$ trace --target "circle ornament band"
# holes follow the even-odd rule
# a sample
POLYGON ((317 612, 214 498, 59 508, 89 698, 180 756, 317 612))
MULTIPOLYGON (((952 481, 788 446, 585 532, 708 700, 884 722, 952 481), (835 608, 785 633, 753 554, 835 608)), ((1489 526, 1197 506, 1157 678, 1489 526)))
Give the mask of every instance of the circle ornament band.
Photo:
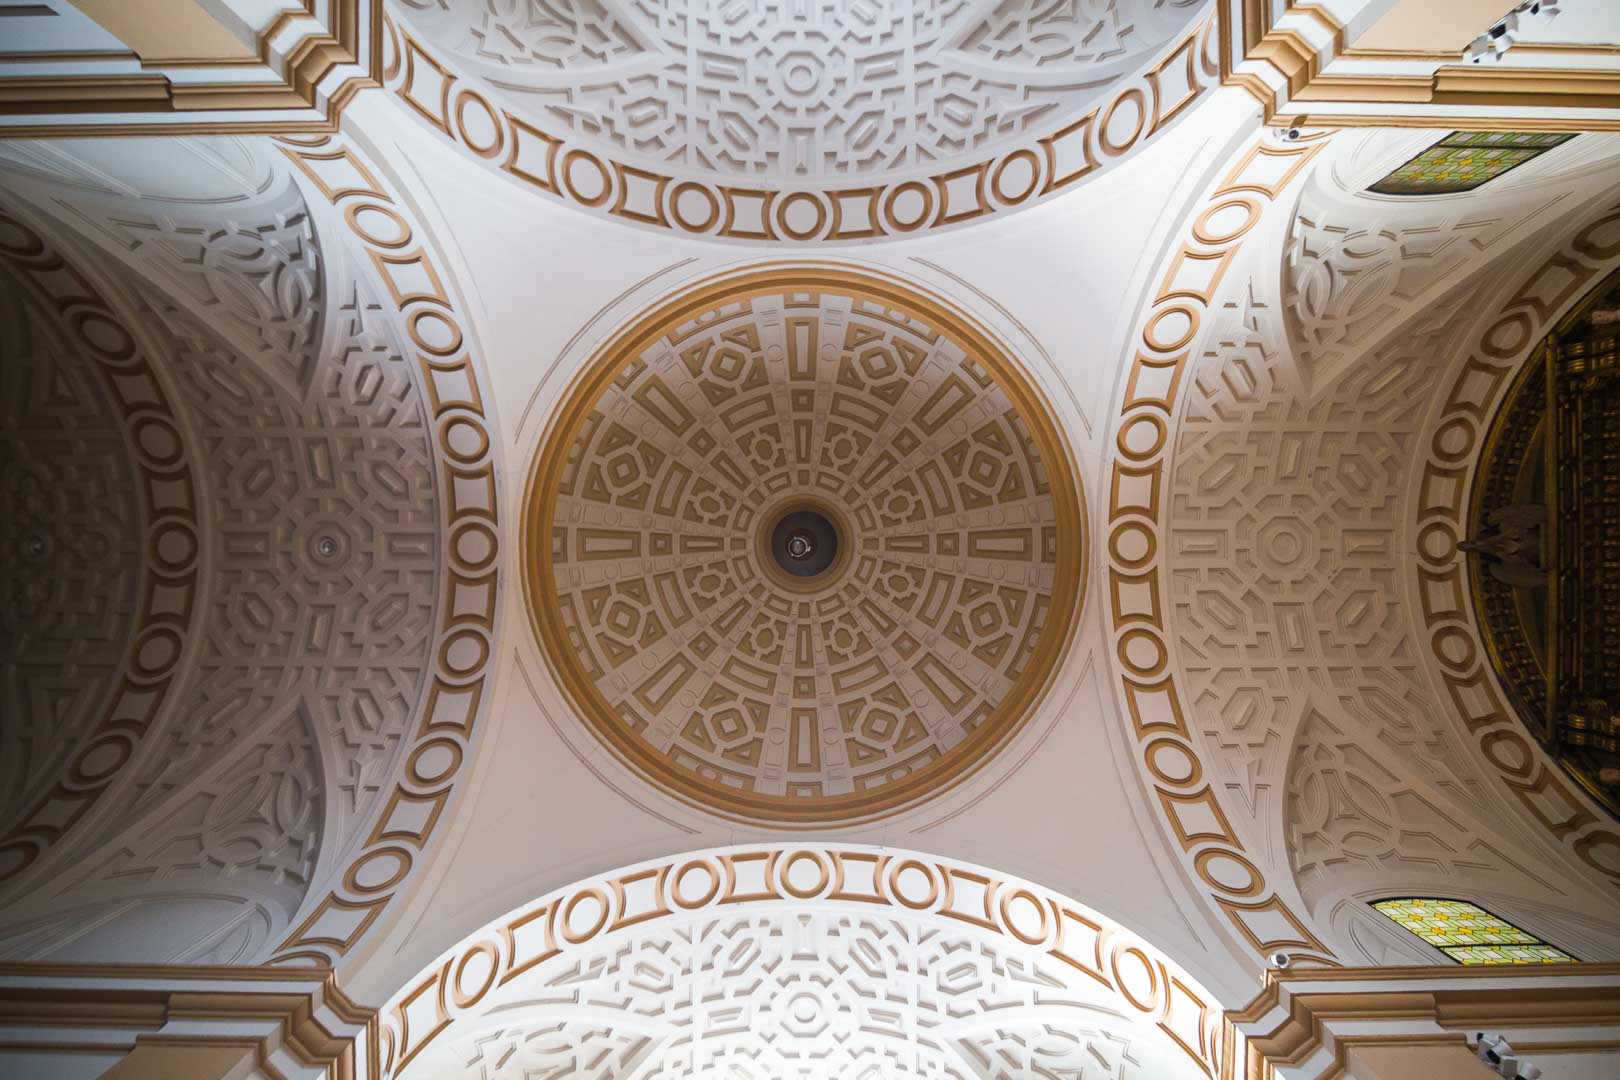
POLYGON ((1004 744, 1044 693, 1070 639, 1084 594, 1085 518, 1078 476, 1047 405, 1010 357, 978 327, 937 300, 887 279, 833 267, 776 266, 703 284, 642 317, 602 349, 568 393, 532 472, 526 517, 525 586, 535 630, 561 688, 595 734, 634 769, 685 801, 733 819, 798 824, 871 819, 947 789, 1004 744))

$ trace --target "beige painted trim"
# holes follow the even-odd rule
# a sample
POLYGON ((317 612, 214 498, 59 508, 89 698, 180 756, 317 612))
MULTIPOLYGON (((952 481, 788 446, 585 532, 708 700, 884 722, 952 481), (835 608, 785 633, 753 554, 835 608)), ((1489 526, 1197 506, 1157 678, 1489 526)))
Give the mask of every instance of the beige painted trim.
POLYGON ((354 1080, 365 1063, 364 1075, 374 1075, 379 1050, 375 1010, 358 1006, 342 992, 330 968, 244 967, 198 965, 9 963, 0 965, 0 1050, 53 1054, 124 1052, 129 1056, 106 1075, 120 1077, 214 1075, 186 1071, 187 1062, 238 1060, 245 1054, 262 1066, 277 1049, 332 1080, 354 1080), (359 1031, 358 1036, 330 1029, 320 1014, 324 1011, 359 1031), (163 1030, 173 1022, 184 1034, 163 1030))
POLYGON ((381 85, 383 0, 331 0, 327 32, 306 35, 281 62, 273 63, 270 43, 296 19, 313 16, 314 0, 276 16, 249 48, 232 35, 228 44, 218 35, 230 33, 194 0, 73 0, 91 15, 132 45, 133 53, 11 53, 0 56, 7 63, 136 60, 148 74, 108 74, 92 71, 66 76, 0 76, 0 118, 26 116, 33 122, 0 125, 0 138, 153 134, 294 134, 335 132, 341 110, 358 90, 381 85), (273 81, 247 83, 227 80, 175 83, 157 69, 170 68, 240 70, 248 66, 283 69, 273 81), (239 117, 210 119, 206 113, 316 111, 309 119, 252 120, 239 117), (316 88, 334 69, 346 66, 357 68, 324 103, 317 99, 316 88), (220 32, 200 31, 178 43, 164 29, 180 12, 187 26, 209 24, 220 32), (118 122, 74 124, 72 115, 119 113, 118 122), (195 122, 173 119, 176 113, 202 113, 195 122), (138 24, 127 36, 111 25, 138 24))
POLYGON ((1567 133, 1620 131, 1620 116, 1591 119, 1568 119, 1548 113, 1526 114, 1511 117, 1419 114, 1383 114, 1375 112, 1360 112, 1352 114, 1283 113, 1279 112, 1267 117, 1266 124, 1272 127, 1308 127, 1316 129, 1387 128, 1467 131, 1512 131, 1567 133))
POLYGON ((1370 49, 1401 49, 1406 42, 1420 41, 1429 47, 1447 51, 1454 49, 1459 53, 1513 8, 1515 0, 1399 0, 1361 34, 1357 40, 1370 49))
MULTIPOLYGON (((1308 123, 1315 128, 1384 127, 1450 128, 1460 130, 1589 131, 1620 130, 1620 71, 1597 65, 1620 53, 1620 45, 1530 44, 1515 47, 1516 53, 1592 58, 1592 67, 1572 68, 1480 66, 1463 62, 1462 50, 1450 51, 1450 41, 1405 31, 1385 42, 1370 30, 1349 43, 1345 29, 1313 3, 1290 3, 1280 17, 1311 18, 1331 37, 1318 49, 1294 29, 1278 29, 1267 0, 1228 0, 1217 8, 1222 83, 1243 89, 1261 104, 1267 125, 1292 126, 1308 122, 1297 107, 1309 102, 1354 107, 1354 113, 1311 113, 1308 123), (1418 62, 1438 65, 1431 74, 1343 71, 1339 58, 1357 61, 1418 62), (1613 116, 1573 119, 1559 111, 1573 109, 1613 110, 1613 116), (1241 43, 1229 31, 1233 18, 1241 19, 1241 43), (1393 46, 1414 39, 1430 47, 1410 49, 1393 46), (1257 63, 1269 71, 1264 77, 1252 69, 1257 63)), ((1403 12, 1426 26, 1452 7, 1498 4, 1499 0, 1406 0, 1384 19, 1403 12)), ((1498 12, 1483 19, 1486 27, 1503 13, 1498 12)))
MULTIPOLYGON (((1277 1069, 1299 1065, 1333 1041, 1335 1067, 1322 1075, 1335 1076, 1352 1067, 1352 1057, 1362 1050, 1389 1061, 1386 1051, 1373 1051, 1372 1047, 1463 1047, 1465 1032, 1475 1030, 1620 1026, 1620 964, 1583 963, 1570 965, 1483 965, 1476 967, 1313 968, 1267 974, 1265 987, 1246 1007, 1225 1014, 1227 1046, 1236 1047, 1239 1030, 1246 1035, 1242 1056, 1227 1054, 1226 1077, 1271 1080, 1277 1069), (1366 1021, 1417 1023, 1419 1030, 1355 1035, 1331 1032, 1335 1024, 1366 1021), (1268 1028, 1257 1028, 1286 1003, 1287 1016, 1268 1028), (1345 991, 1344 983, 1369 984, 1363 989, 1345 991), (1340 984, 1333 990, 1312 989, 1318 983, 1340 984)), ((1601 1051, 1620 1049, 1620 1037, 1573 1040, 1566 1036, 1542 1043, 1514 1040, 1526 1050, 1573 1048, 1601 1051)), ((1421 1080, 1442 1080, 1444 1073, 1414 1074, 1421 1080)))
POLYGON ((183 62, 220 63, 220 58, 255 59, 255 48, 241 38, 197 0, 68 0, 77 8, 143 58, 154 62, 160 57, 170 57, 183 62))

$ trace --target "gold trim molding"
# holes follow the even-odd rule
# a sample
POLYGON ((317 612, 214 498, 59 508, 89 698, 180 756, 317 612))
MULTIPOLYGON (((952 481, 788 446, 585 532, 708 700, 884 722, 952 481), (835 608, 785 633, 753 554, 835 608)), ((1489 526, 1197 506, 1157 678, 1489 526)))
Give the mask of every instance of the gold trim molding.
POLYGON ((1204 763, 1204 743, 1189 710, 1190 694, 1173 660, 1169 589, 1169 479, 1183 399, 1206 320, 1217 305, 1222 280, 1239 251, 1267 215, 1290 210, 1286 195, 1331 136, 1312 131, 1296 142, 1280 145, 1261 134, 1205 192, 1156 275, 1158 283, 1138 318, 1136 339, 1112 425, 1115 434, 1109 480, 1104 586, 1116 681, 1125 714, 1125 733, 1168 844, 1181 854, 1188 877, 1228 923, 1235 941, 1258 957, 1285 950, 1301 963, 1334 964, 1332 953, 1294 908, 1299 902, 1291 880, 1267 879, 1265 852, 1251 852, 1221 806, 1228 795, 1204 763))
MULTIPOLYGON (((381 85, 383 0, 300 0, 299 6, 278 15, 256 35, 251 55, 168 58, 144 54, 138 41, 129 53, 9 52, 0 55, 0 138, 44 138, 78 136, 277 134, 335 133, 342 110, 359 90, 381 85), (66 70, 37 76, 11 66, 50 63, 66 70)), ((199 5, 195 17, 208 20, 212 16, 199 5)), ((132 8, 151 0, 126 0, 132 8)))
POLYGON ((1450 1047, 1466 1061, 1465 1035, 1469 1032, 1515 1030, 1514 1049, 1527 1052, 1575 1049, 1612 1052, 1620 1049, 1614 1030, 1620 1025, 1620 964, 1451 967, 1429 966, 1268 971, 1264 988, 1248 1005, 1225 1015, 1227 1080, 1272 1080, 1284 1070, 1294 1077, 1339 1078, 1349 1074, 1352 1053, 1367 1047, 1450 1047), (1316 1074, 1300 1068, 1325 1050, 1329 1054, 1316 1074), (1603 1028, 1588 1038, 1572 1038, 1571 1028, 1603 1028), (1557 1029, 1544 1038, 1517 1033, 1536 1028, 1557 1029))
POLYGON ((501 988, 544 965, 582 964, 626 929, 639 934, 691 918, 753 918, 783 908, 802 911, 806 904, 856 910, 852 916, 935 918, 1061 964, 1109 993, 1115 1015, 1156 1027, 1207 1077, 1225 1076, 1220 1003, 1169 955, 1059 892, 993 870, 919 852, 854 845, 742 845, 661 858, 580 881, 521 906, 463 939, 412 978, 380 1011, 380 1080, 400 1075, 438 1039, 455 1039, 488 1023, 501 988))
POLYGON ((113 1077, 197 1075, 185 1066, 205 1059, 198 1051, 211 1051, 208 1061, 252 1061, 261 1076, 283 1076, 272 1060, 279 1054, 329 1080, 357 1080, 375 1076, 380 1047, 376 1011, 356 1004, 343 992, 330 968, 271 968, 199 965, 62 963, 0 963, 0 1067, 13 1052, 38 1058, 90 1054, 127 1055, 105 1075, 113 1077))
POLYGON ((1115 164, 1153 140, 1220 84, 1214 21, 1206 16, 1167 46, 1153 62, 1080 117, 1047 134, 980 160, 968 159, 933 173, 813 187, 721 183, 674 174, 603 156, 565 134, 543 130, 508 110, 491 87, 454 69, 450 61, 412 34, 405 20, 386 19, 384 85, 430 127, 480 166, 497 170, 509 180, 580 209, 679 234, 739 241, 785 243, 865 241, 913 236, 1033 205, 1115 164))
POLYGON ((1442 700, 1511 797, 1543 828, 1549 840, 1609 887, 1620 887, 1620 831, 1591 807, 1585 794, 1531 737, 1498 685, 1469 581, 1469 566, 1458 546, 1470 516, 1470 499, 1489 426, 1523 364, 1559 320, 1620 264, 1620 203, 1599 203, 1562 245, 1524 278, 1498 315, 1487 324, 1453 372, 1427 441, 1409 533, 1415 540, 1414 574, 1423 617, 1420 631, 1429 663, 1444 691, 1442 700))
MULTIPOLYGON (((974 322, 914 287, 868 273, 829 265, 777 264, 707 280, 640 317, 595 355, 566 395, 532 469, 526 499, 523 536, 524 586, 535 636, 565 698, 592 731, 624 764, 687 804, 737 820, 803 826, 876 819, 943 793, 984 764, 1019 728, 1045 694, 1068 649, 1084 598, 1087 560, 1086 516, 1079 477, 1066 441, 1045 398, 1000 345, 974 322), (1041 627, 1013 648, 1030 651, 1017 670, 997 677, 1010 682, 965 735, 930 761, 907 765, 911 771, 847 793, 782 795, 757 792, 708 778, 655 749, 607 700, 581 655, 556 585, 560 560, 554 550, 559 497, 577 442, 599 403, 629 366, 673 331, 712 310, 765 296, 814 294, 823 291, 915 316, 979 363, 1023 423, 1044 471, 1052 519, 1029 527, 1033 552, 1052 544, 1052 581, 1041 627)), ((875 564, 876 551, 864 555, 875 564)))
POLYGON ((1514 48, 1514 56, 1556 57, 1560 66, 1477 65, 1465 62, 1462 54, 1418 47, 1409 50, 1357 49, 1348 28, 1318 3, 1290 2, 1277 11, 1272 0, 1219 0, 1216 16, 1221 82, 1244 89, 1262 106, 1265 124, 1276 127, 1396 127, 1534 131, 1620 131, 1620 48, 1612 44, 1525 46, 1514 48), (1592 110, 1600 114, 1570 118, 1571 109, 1592 110))

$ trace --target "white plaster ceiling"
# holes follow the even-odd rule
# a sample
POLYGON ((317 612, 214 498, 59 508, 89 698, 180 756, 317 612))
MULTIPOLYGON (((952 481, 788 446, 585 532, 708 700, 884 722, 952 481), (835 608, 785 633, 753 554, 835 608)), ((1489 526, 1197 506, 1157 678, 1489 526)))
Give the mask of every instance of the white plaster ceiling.
MULTIPOLYGON (((746 829, 650 786, 594 740, 556 685, 516 596, 524 486, 559 404, 597 346, 665 297, 709 275, 783 258, 782 234, 731 239, 641 230, 532 197, 490 160, 453 148, 402 99, 397 75, 349 105, 342 132, 324 141, 12 146, 4 182, 89 267, 163 362, 195 486, 199 544, 182 662, 152 735, 79 835, 69 829, 39 868, 71 867, 7 909, 6 956, 251 960, 268 954, 304 917, 324 919, 303 958, 336 959, 367 1002, 383 1001, 477 924, 626 863, 734 843, 746 829), (400 805, 420 844, 402 857, 371 827, 400 805), (477 405, 491 422, 475 434, 447 425, 477 405), (472 561, 467 593, 445 582, 472 561)), ((1370 890, 1428 886, 1540 911, 1594 959, 1618 952, 1575 854, 1556 851, 1440 708, 1448 699, 1418 649, 1407 509, 1445 366, 1523 261, 1544 253, 1612 189, 1611 145, 1588 135, 1468 199, 1395 202, 1357 195, 1379 162, 1404 160, 1430 133, 1337 133, 1312 167, 1230 187, 1243 162, 1289 160, 1238 91, 1210 91, 1138 152, 1026 211, 856 249, 810 237, 800 255, 904 278, 948 300, 1005 344, 1049 401, 1091 493, 1110 492, 1124 446, 1115 412, 1181 235, 1211 226, 1210 199, 1268 199, 1265 218, 1208 288, 1213 317, 1175 390, 1161 547, 1190 764, 1275 891, 1239 902, 1286 907, 1340 961, 1416 957, 1347 913, 1370 890)), ((701 8, 754 21, 752 50, 707 22, 678 34, 660 15, 689 8, 491 4, 394 10, 467 68, 461 82, 590 146, 715 184, 886 183, 1058 128, 1157 59, 1196 14, 1189 6, 951 4, 897 23, 923 74, 882 85, 923 115, 864 143, 854 97, 813 115, 795 113, 790 56, 808 37, 777 22, 789 8, 701 8), (638 142, 632 90, 681 81, 727 102, 747 92, 759 153, 727 156, 725 125, 677 93, 638 142), (944 102, 959 73, 972 89, 964 134, 944 102), (724 44, 720 75, 700 69, 703 34, 724 44), (1018 78, 984 78, 987 49, 1018 78), (573 112, 551 90, 585 86, 573 112)), ((1251 993, 1265 956, 1195 879, 1202 840, 1181 835, 1136 753, 1137 715, 1118 688, 1121 610, 1096 586, 1062 667, 1029 723, 977 775, 931 807, 817 837, 936 851, 1039 881, 1128 924, 1235 1005, 1251 993)), ((750 924, 687 923, 633 943, 644 956, 758 930, 778 943, 829 916, 859 949, 924 937, 918 917, 898 911, 884 923, 790 906, 750 924)), ((583 1020, 545 1015, 509 1045, 553 1063, 584 1047, 629 1052, 583 1020)), ((815 39, 826 79, 865 47, 856 6, 836 6, 838 32, 815 39)), ((998 1054, 1085 1054, 1077 1042, 970 1031, 998 1054)), ((963 923, 958 944, 1009 986, 1029 983, 963 923)), ((569 976, 608 998, 628 989, 605 952, 569 976)), ((92 697, 114 679, 84 644, 68 641, 92 697)), ((960 1041, 940 1052, 991 1070, 960 1041)), ((127 586, 110 588, 113 637, 127 586)), ((84 439, 112 430, 88 408, 84 439)), ((110 472, 108 515, 128 501, 110 472)), ((675 1006, 638 986, 649 1014, 675 1006)))
POLYGON ((1219 1067, 1218 1022, 1207 992, 1150 946, 1073 900, 990 871, 895 848, 756 845, 691 853, 587 879, 512 912, 463 941, 400 992, 383 1013, 384 1075, 408 1080, 439 1076, 505 1080, 566 1075, 595 1078, 726 1077, 735 1080, 878 1080, 1197 1080, 1219 1067))
POLYGON ((531 123, 575 136, 605 156, 701 179, 781 184, 827 179, 856 180, 913 173, 986 155, 1026 134, 1054 131, 1088 110, 1106 89, 1192 21, 1204 0, 907 0, 873 3, 856 0, 771 0, 752 4, 704 0, 397 0, 400 14, 531 123))
POLYGON ((27 664, 6 664, 8 761, 28 774, 7 805, 3 864, 6 923, 0 949, 13 958, 247 962, 269 952, 369 818, 394 772, 430 666, 439 565, 439 495, 422 398, 388 321, 340 246, 325 252, 300 191, 266 148, 234 140, 152 141, 140 152, 108 153, 109 143, 7 146, 7 208, 20 216, 8 243, 16 302, 62 313, 8 323, 9 332, 34 338, 5 368, 21 402, 43 407, 9 416, 6 435, 33 448, 6 461, 17 542, 8 545, 8 581, 57 590, 22 607, 29 624, 10 640, 27 664), (138 499, 92 466, 98 444, 114 466, 139 468, 138 499), (101 429, 89 420, 97 392, 118 399, 101 429), (36 533, 46 541, 40 561, 9 560, 36 533), (55 340, 62 355, 55 375, 37 367, 55 340), (133 340, 141 379, 112 345, 133 340), (61 474, 53 481, 41 468, 45 452, 61 474))

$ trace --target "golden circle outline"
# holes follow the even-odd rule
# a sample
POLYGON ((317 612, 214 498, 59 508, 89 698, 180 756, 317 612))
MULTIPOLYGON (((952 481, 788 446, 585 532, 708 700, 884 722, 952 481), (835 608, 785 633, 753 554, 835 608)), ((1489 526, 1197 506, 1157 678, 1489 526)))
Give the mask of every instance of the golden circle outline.
POLYGON ((686 910, 695 910, 706 905, 717 895, 722 883, 722 872, 707 860, 702 858, 695 858, 683 863, 672 872, 669 878, 669 888, 670 898, 676 906, 686 910), (700 868, 710 874, 710 886, 697 900, 688 900, 681 891, 680 882, 687 871, 694 868, 700 868))
POLYGON ((612 197, 614 186, 611 171, 593 154, 583 149, 575 148, 567 151, 563 156, 559 165, 559 176, 568 194, 583 206, 594 208, 604 204, 612 197), (599 195, 587 198, 580 194, 573 181, 572 166, 576 160, 584 160, 597 170, 602 179, 602 189, 599 195))
POLYGON ((1147 123, 1150 113, 1145 92, 1139 86, 1130 86, 1112 99, 1099 119, 1096 129, 1098 144, 1109 157, 1117 157, 1127 152, 1135 145, 1147 123), (1109 126, 1117 108, 1128 99, 1134 99, 1137 111, 1135 126, 1124 142, 1116 144, 1109 136, 1109 126))
POLYGON ((1083 485, 1071 447, 1047 398, 1006 347, 971 318, 912 283, 840 265, 794 261, 713 276, 648 309, 600 347, 567 388, 528 471, 522 518, 521 563, 524 591, 532 632, 565 697, 596 739, 636 772, 689 806, 730 820, 809 828, 832 822, 872 821, 921 804, 955 787, 994 757, 994 751, 1014 737, 1047 694, 1074 640, 1087 590, 1089 533, 1083 485), (680 767, 627 731, 583 672, 563 628, 550 541, 556 501, 542 496, 555 491, 572 445, 589 414, 624 366, 665 336, 670 328, 717 305, 779 293, 785 290, 832 290, 913 312, 978 359, 1022 417, 1049 475, 1058 547, 1049 622, 1024 672, 985 721, 944 757, 877 789, 815 799, 794 799, 726 788, 680 767))
POLYGON ((591 939, 606 925, 612 912, 612 905, 604 889, 594 886, 574 893, 559 914, 558 934, 570 944, 579 944, 591 939), (571 925, 572 912, 579 903, 587 898, 597 900, 601 906, 601 912, 596 922, 587 930, 575 937, 571 925))
POLYGON ((918 180, 910 180, 895 185, 883 196, 881 207, 881 211, 885 224, 894 231, 900 233, 909 233, 925 226, 934 210, 934 193, 932 188, 918 180), (901 195, 911 189, 919 192, 923 201, 923 209, 914 220, 903 222, 895 213, 895 204, 901 195))
POLYGON ((1159 974, 1155 969, 1153 961, 1143 950, 1134 944, 1121 946, 1117 946, 1110 951, 1109 960, 1110 970, 1114 978, 1116 988, 1129 1003, 1143 1013, 1157 1012, 1162 1003, 1162 998, 1159 974), (1141 962, 1150 982, 1150 1001, 1144 1005, 1128 988, 1120 973, 1118 961, 1122 954, 1132 954, 1141 962))
POLYGON ((391 844, 368 851, 348 867, 343 880, 345 887, 356 895, 365 896, 388 891, 408 876, 414 861, 406 848, 396 844, 391 844), (360 886, 358 875, 372 860, 389 856, 398 860, 398 866, 394 873, 379 884, 367 887, 360 886))
POLYGON ((889 892, 897 903, 907 908, 920 911, 932 908, 941 896, 941 886, 939 876, 933 867, 917 858, 906 858, 896 862, 889 868, 888 881, 889 892), (901 875, 906 870, 912 868, 919 870, 928 879, 930 891, 920 902, 909 899, 899 885, 901 875))
POLYGON ((684 229, 693 233, 705 233, 714 227, 720 219, 722 211, 720 200, 708 186, 693 180, 684 180, 674 185, 669 194, 669 213, 671 218, 684 229), (700 224, 694 224, 683 215, 680 209, 680 200, 683 193, 689 190, 695 191, 706 200, 710 208, 710 216, 700 224))
POLYGON ((800 241, 809 240, 820 234, 828 221, 829 211, 822 199, 814 192, 801 190, 791 192, 777 202, 775 209, 778 228, 791 239, 800 241), (798 230, 791 227, 788 222, 788 209, 799 200, 808 200, 816 210, 816 217, 813 226, 806 230, 798 230))
POLYGON ((1176 303, 1157 310, 1151 317, 1143 331, 1143 342, 1156 353, 1173 353, 1190 343, 1196 335, 1200 326, 1201 318, 1197 309, 1185 303, 1176 303), (1160 342, 1154 332, 1162 320, 1176 313, 1188 318, 1188 327, 1182 336, 1167 344, 1160 342))
POLYGON ((809 849, 799 849, 790 852, 777 869, 777 874, 782 890, 795 898, 806 899, 815 897, 828 887, 831 879, 831 869, 826 859, 819 852, 809 849), (794 864, 804 859, 808 859, 814 862, 819 872, 819 879, 815 885, 808 890, 797 889, 791 882, 789 872, 794 864))
POLYGON ((408 246, 413 238, 413 232, 408 222, 393 209, 376 202, 363 201, 351 204, 345 211, 345 220, 353 232, 365 242, 384 249, 395 250, 408 246), (398 239, 388 240, 379 239, 360 224, 361 214, 376 212, 390 219, 399 226, 401 231, 398 239))
POLYGON ((1211 846, 1203 849, 1194 856, 1194 866, 1201 879, 1213 889, 1230 897, 1243 898, 1258 896, 1265 886, 1264 876, 1254 864, 1235 849, 1211 846), (1226 859, 1235 863, 1249 875, 1249 883, 1240 889, 1221 884, 1207 865, 1216 859, 1226 859))
POLYGON ((466 85, 458 89, 453 108, 453 115, 458 135, 463 144, 476 155, 487 159, 497 157, 505 147, 506 131, 500 115, 493 104, 481 94, 466 85), (486 146, 479 146, 468 134, 464 117, 466 105, 469 100, 475 100, 485 111, 494 134, 494 142, 486 146))
POLYGON ((998 162, 990 176, 990 191, 1000 201, 1008 206, 1016 206, 1028 199, 1037 189, 1041 181, 1040 159, 1033 149, 1025 147, 1009 153, 998 162), (1009 196, 1001 189, 1001 180, 1005 169, 1015 160, 1026 160, 1030 163, 1031 178, 1027 188, 1015 196, 1009 196))
POLYGON ((1259 201, 1251 196, 1234 195, 1208 207, 1198 216, 1192 227, 1193 236, 1200 243, 1213 247, 1221 247, 1237 240, 1243 236, 1258 222, 1263 210, 1259 201), (1208 231, 1211 221, 1217 214, 1234 207, 1243 207, 1249 215, 1240 226, 1228 233, 1215 234, 1208 231))
POLYGON ((455 964, 449 984, 452 1000, 458 1009, 466 1009, 477 1005, 495 984, 502 967, 499 948, 491 941, 480 940, 464 951, 455 964), (463 993, 462 981, 467 963, 476 955, 488 956, 490 966, 489 973, 482 986, 470 996, 463 993))
POLYGON ((1006 931, 1025 945, 1034 946, 1042 945, 1050 937, 1052 929, 1052 912, 1030 889, 1021 886, 1012 890, 1003 892, 999 898, 997 910, 1001 918, 1001 922, 1006 931), (1040 930, 1035 936, 1027 936, 1018 928, 1009 910, 1010 903, 1018 898, 1023 898, 1032 904, 1041 916, 1040 930))

